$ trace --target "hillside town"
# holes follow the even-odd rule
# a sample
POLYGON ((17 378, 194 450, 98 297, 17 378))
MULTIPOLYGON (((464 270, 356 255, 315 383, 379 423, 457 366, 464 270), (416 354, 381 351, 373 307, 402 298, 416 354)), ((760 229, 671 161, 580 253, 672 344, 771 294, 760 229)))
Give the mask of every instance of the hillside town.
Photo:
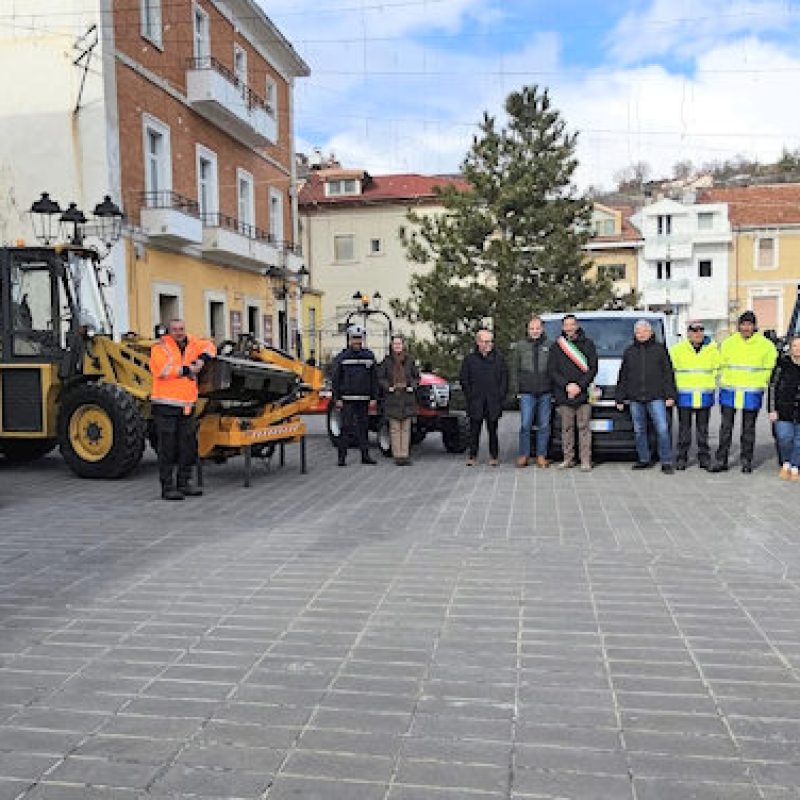
MULTIPOLYGON (((236 24, 213 4, 170 3, 140 18, 139 8, 111 8, 100 26, 90 11, 82 12, 86 28, 75 44, 79 59, 65 53, 61 38, 35 31, 3 35, 4 68, 42 77, 35 82, 15 82, 0 118, 3 146, 0 156, 0 239, 6 246, 34 240, 30 210, 44 191, 65 210, 70 202, 87 215, 107 194, 124 215, 122 236, 105 257, 114 281, 107 289, 118 336, 130 330, 148 334, 175 316, 185 317, 189 328, 220 343, 247 332, 271 344, 326 363, 336 351, 356 292, 384 300, 405 299, 413 270, 398 234, 411 210, 434 216, 443 212, 435 189, 448 184, 468 189, 459 175, 371 174, 356 164, 340 164, 332 153, 296 154, 293 92, 311 69, 256 4, 243 1, 236 24)), ((667 312, 678 334, 689 319, 701 319, 716 338, 725 336, 741 310, 754 309, 762 329, 785 334, 799 285, 800 183, 771 183, 739 175, 732 186, 702 175, 651 183, 637 196, 594 201, 586 264, 613 280, 615 292, 626 307, 667 312)), ((409 325, 409 333, 425 337, 425 329, 409 325)))
POLYGON ((702 8, 645 0, 609 4, 448 0, 0 0, 0 571, 0 800, 798 800, 800 780, 800 149, 774 119, 793 105, 770 81, 800 71, 800 12, 790 3, 708 1, 702 8), (756 95, 758 126, 732 131, 725 106, 745 107, 756 95), (638 112, 675 105, 675 130, 641 120, 638 112), (691 113, 702 105, 720 118, 711 133, 691 113), (670 170, 656 140, 680 155, 670 170), (591 182, 615 169, 613 187, 591 182))

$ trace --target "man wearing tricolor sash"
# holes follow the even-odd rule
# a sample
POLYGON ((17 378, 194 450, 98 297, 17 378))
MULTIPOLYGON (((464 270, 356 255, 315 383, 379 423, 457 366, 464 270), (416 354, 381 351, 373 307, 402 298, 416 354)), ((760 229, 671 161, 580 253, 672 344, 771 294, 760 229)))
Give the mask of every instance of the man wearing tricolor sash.
POLYGON ((589 390, 599 368, 595 344, 585 335, 574 314, 567 314, 562 321, 562 334, 550 351, 548 362, 548 373, 551 379, 553 395, 561 421, 563 461, 558 467, 562 469, 576 466, 574 439, 576 426, 578 431, 580 467, 582 471, 591 471, 591 407, 589 403, 589 390))
POLYGON ((715 463, 711 469, 712 473, 728 471, 728 460, 736 412, 742 410, 741 435, 741 469, 743 473, 751 473, 755 441, 756 420, 777 359, 777 352, 773 344, 756 329, 757 322, 755 314, 748 310, 738 317, 738 332, 731 335, 722 344, 720 350, 721 363, 719 397, 722 417, 715 463))
POLYGON ((698 462, 701 469, 708 469, 711 461, 708 439, 709 421, 711 409, 714 405, 720 361, 719 351, 715 342, 706 335, 703 323, 699 321, 690 321, 687 326, 687 337, 669 348, 677 386, 678 434, 676 469, 685 471, 692 437, 692 425, 694 419, 696 430, 698 462))

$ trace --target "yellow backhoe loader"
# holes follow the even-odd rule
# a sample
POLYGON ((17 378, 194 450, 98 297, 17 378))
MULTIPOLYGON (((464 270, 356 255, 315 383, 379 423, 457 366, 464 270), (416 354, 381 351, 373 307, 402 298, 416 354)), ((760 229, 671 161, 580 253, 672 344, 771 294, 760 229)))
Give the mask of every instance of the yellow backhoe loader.
MULTIPOLYGON (((151 377, 148 368, 150 341, 131 333, 114 342, 109 312, 101 288, 102 266, 95 250, 71 245, 0 248, 0 451, 8 462, 25 462, 41 457, 58 445, 67 464, 78 476, 92 478, 121 478, 130 472, 141 460, 149 430, 151 377)), ((238 343, 227 343, 200 382, 201 399, 198 404, 200 457, 219 461, 244 453, 249 460, 251 453, 290 442, 303 442, 305 427, 299 415, 316 404, 324 375, 287 354, 244 337, 238 343)))

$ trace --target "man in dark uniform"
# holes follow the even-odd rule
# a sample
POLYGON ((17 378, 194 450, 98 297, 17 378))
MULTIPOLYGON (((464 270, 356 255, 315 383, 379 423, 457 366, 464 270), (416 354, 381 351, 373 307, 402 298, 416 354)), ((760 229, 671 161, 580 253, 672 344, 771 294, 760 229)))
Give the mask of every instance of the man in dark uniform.
POLYGON ((363 346, 365 331, 360 325, 350 325, 347 331, 348 345, 336 358, 333 363, 331 378, 332 384, 332 399, 336 408, 341 411, 341 431, 338 441, 338 466, 345 466, 348 444, 351 437, 355 439, 361 452, 361 463, 372 465, 378 463, 369 456, 368 443, 368 415, 370 406, 377 402, 378 387, 375 358, 373 352, 363 346))

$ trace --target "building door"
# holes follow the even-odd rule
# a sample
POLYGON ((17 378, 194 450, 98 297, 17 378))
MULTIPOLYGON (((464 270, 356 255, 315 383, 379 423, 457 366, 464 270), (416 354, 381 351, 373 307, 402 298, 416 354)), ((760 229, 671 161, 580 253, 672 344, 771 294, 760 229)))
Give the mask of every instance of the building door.
POLYGON ((259 333, 260 310, 258 306, 248 305, 247 308, 247 332, 256 338, 260 338, 259 333))
POLYGON ((767 296, 756 296, 752 298, 752 309, 757 317, 759 330, 771 330, 776 331, 782 327, 779 323, 778 313, 779 299, 777 295, 769 295, 767 296))
POLYGON ((209 321, 210 329, 209 333, 211 338, 217 342, 221 341, 226 338, 225 311, 225 306, 223 302, 211 300, 209 303, 209 321))
POLYGON ((180 319, 180 304, 178 295, 159 293, 158 298, 158 302, 159 316, 158 323, 165 326, 173 319, 180 319))
POLYGON ((287 314, 285 310, 281 309, 278 313, 279 341, 279 348, 284 351, 288 350, 288 335, 287 314))

